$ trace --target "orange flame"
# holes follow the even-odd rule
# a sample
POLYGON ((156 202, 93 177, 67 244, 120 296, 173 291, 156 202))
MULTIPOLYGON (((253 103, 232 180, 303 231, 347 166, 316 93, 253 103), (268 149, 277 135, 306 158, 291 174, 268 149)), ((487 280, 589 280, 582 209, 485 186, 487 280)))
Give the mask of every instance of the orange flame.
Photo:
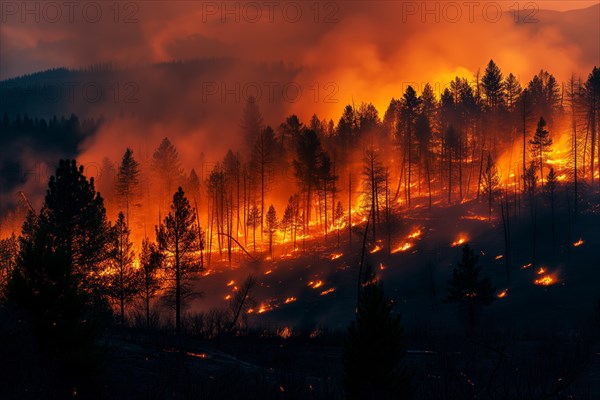
POLYGON ((330 289, 325 290, 320 293, 321 296, 324 296, 335 291, 337 289, 333 288, 328 288, 330 289))
POLYGON ((508 293, 508 289, 505 289, 503 290, 497 294, 497 297, 500 298, 504 298, 506 297, 508 293))
POLYGON ((575 247, 578 247, 584 244, 584 240, 580 238, 579 240, 573 243, 574 248, 575 247))
POLYGON ((403 252, 408 250, 413 247, 413 244, 408 242, 401 244, 400 246, 393 250, 392 249, 392 254, 398 253, 399 252, 403 252))
POLYGON ((451 243, 451 247, 456 247, 460 246, 468 241, 468 237, 467 236, 463 234, 459 234, 459 235, 455 241, 451 243))

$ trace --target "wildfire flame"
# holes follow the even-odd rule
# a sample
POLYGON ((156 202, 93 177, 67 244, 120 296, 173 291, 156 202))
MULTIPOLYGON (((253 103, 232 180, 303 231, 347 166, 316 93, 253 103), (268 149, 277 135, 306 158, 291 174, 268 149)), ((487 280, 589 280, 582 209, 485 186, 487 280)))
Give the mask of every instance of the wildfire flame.
POLYGON ((542 286, 549 286, 554 284, 558 281, 555 275, 547 273, 547 270, 544 268, 539 268, 539 269, 536 273, 539 277, 540 278, 534 280, 534 284, 542 286))
POLYGON ((343 256, 343 253, 333 253, 330 257, 331 260, 334 260, 338 259, 343 256))
POLYGON ((406 251, 412 247, 414 246, 411 243, 407 242, 400 245, 400 246, 393 250, 392 249, 392 254, 399 253, 397 252, 402 252, 406 251))
POLYGON ((456 247, 460 246, 468 241, 468 237, 466 235, 460 234, 455 241, 451 243, 451 247, 456 247))
POLYGON ((372 254, 379 252, 382 248, 383 247, 378 244, 369 252, 372 254))
POLYGON ((337 289, 333 288, 328 288, 330 289, 325 290, 320 293, 321 296, 324 296, 335 291, 337 289))
POLYGON ((408 235, 408 238, 411 239, 415 239, 419 238, 422 234, 422 232, 420 228, 417 228, 415 231, 408 235))
POLYGON ((579 240, 573 243, 574 248, 575 247, 578 247, 584 244, 584 240, 580 238, 579 240))
POLYGON ((288 328, 290 327, 286 327, 280 331, 277 332, 278 336, 282 337, 280 338, 286 339, 292 336, 292 329, 288 328))
POLYGON ((499 255, 495 257, 495 260, 499 260, 503 258, 503 255, 499 255))
POLYGON ((295 297, 289 297, 285 299, 284 304, 288 304, 296 301, 298 299, 295 297))
POLYGON ((508 293, 508 289, 505 289, 501 291, 497 294, 498 299, 499 298, 504 298, 506 297, 508 293))
POLYGON ((316 281, 310 281, 308 284, 308 286, 314 288, 312 289, 316 289, 324 285, 323 281, 319 280, 316 281))

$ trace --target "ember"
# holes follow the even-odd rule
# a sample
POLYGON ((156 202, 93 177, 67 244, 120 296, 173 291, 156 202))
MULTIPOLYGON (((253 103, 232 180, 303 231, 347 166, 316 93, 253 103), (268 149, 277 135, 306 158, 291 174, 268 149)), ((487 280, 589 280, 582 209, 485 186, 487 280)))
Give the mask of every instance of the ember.
POLYGON ((573 243, 574 248, 575 247, 578 247, 584 244, 584 240, 580 238, 579 240, 573 243))

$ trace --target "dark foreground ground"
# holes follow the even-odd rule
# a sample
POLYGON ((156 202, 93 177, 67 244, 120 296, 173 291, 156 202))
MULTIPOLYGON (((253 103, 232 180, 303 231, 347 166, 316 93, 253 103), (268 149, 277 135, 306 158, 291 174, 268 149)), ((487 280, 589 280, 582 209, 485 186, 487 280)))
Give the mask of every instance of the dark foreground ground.
MULTIPOLYGON (((555 221, 555 239, 552 243, 551 218, 546 207, 539 208, 536 242, 536 263, 530 267, 532 244, 530 223, 525 214, 513 222, 508 273, 501 220, 484 221, 485 206, 473 204, 414 213, 404 218, 392 238, 392 249, 409 240, 411 249, 390 254, 384 235, 379 252, 370 253, 375 244, 368 244, 366 260, 375 269, 402 320, 406 346, 405 367, 412 377, 414 399, 600 399, 600 321, 596 307, 600 292, 600 216, 596 201, 583 204, 581 213, 574 222, 562 211, 555 221), (490 277, 498 292, 507 289, 507 294, 480 312, 475 326, 470 328, 458 306, 444 303, 447 282, 460 255, 460 249, 451 245, 462 234, 480 256, 483 276, 490 277), (557 279, 551 286, 534 285, 541 267, 557 279), (423 233, 419 238, 407 239, 418 227, 423 233)), ((154 329, 105 327, 97 344, 99 349, 82 370, 68 372, 78 379, 63 381, 63 373, 37 357, 30 330, 4 310, 0 316, 0 399, 41 399, 64 398, 125 399, 331 399, 344 398, 342 356, 345 331, 353 316, 356 300, 357 265, 360 259, 360 227, 354 234, 351 248, 343 238, 339 250, 335 233, 326 241, 304 243, 304 254, 282 259, 283 248, 276 247, 274 261, 249 262, 238 256, 235 267, 217 263, 196 283, 205 295, 188 310, 184 337, 175 339, 167 322, 170 314, 163 309, 163 322, 154 329), (226 307, 225 296, 250 273, 257 278, 255 312, 248 315, 248 332, 242 336, 207 339, 210 310, 226 307)))

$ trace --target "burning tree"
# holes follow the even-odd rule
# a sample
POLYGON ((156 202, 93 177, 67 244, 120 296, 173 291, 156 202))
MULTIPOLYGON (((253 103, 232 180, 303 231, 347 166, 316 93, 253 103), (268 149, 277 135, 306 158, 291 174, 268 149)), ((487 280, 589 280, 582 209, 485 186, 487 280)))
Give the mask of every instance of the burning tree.
POLYGON ((254 204, 250 209, 248 214, 247 225, 252 228, 253 232, 253 245, 254 253, 256 253, 256 228, 260 225, 261 217, 261 213, 259 208, 254 204))
POLYGON ((530 145, 531 157, 537 160, 538 166, 540 173, 541 185, 544 185, 543 169, 546 161, 547 155, 551 152, 552 140, 549 136, 549 132, 545 129, 546 125, 546 121, 541 116, 533 137, 529 142, 530 145))
POLYGON ((273 258, 273 239, 278 227, 278 221, 275 209, 273 205, 270 205, 266 218, 266 231, 268 236, 269 244, 269 253, 271 258, 273 258))
POLYGON ((110 251, 111 261, 109 276, 107 283, 107 295, 114 301, 118 303, 120 320, 123 326, 125 322, 125 306, 138 292, 140 287, 137 272, 134 267, 134 256, 133 245, 130 240, 130 232, 124 214, 120 212, 116 223, 113 229, 113 238, 110 251))
POLYGON ((465 306, 468 315, 470 326, 474 325, 477 312, 480 307, 490 305, 496 298, 494 295, 496 289, 492 286, 491 281, 487 278, 480 279, 479 275, 482 269, 478 264, 479 258, 473 251, 468 244, 464 244, 462 251, 463 251, 462 261, 458 263, 456 268, 454 268, 452 277, 448 282, 448 293, 445 299, 445 303, 458 303, 465 306))
POLYGON ((382 164, 379 157, 379 152, 373 148, 365 150, 363 161, 363 171, 365 203, 365 207, 371 215, 371 226, 374 243, 377 239, 376 233, 379 220, 380 199, 385 193, 385 189, 384 185, 386 180, 385 169, 382 164))
POLYGON ((156 227, 156 233, 159 250, 165 258, 163 267, 167 280, 171 283, 165 299, 171 304, 175 310, 176 335, 181 332, 181 309, 193 295, 190 280, 196 274, 202 271, 199 256, 201 242, 197 225, 196 215, 185 196, 183 190, 180 186, 173 197, 170 211, 161 225, 156 227))
POLYGON ((16 236, 13 233, 9 238, 0 239, 0 289, 4 288, 15 266, 17 257, 18 247, 18 241, 16 236))
POLYGON ((356 321, 350 324, 344 347, 343 359, 345 392, 348 399, 362 399, 366 398, 381 399, 407 399, 411 397, 411 389, 409 376, 402 364, 405 352, 402 336, 402 327, 400 323, 400 316, 393 316, 393 302, 386 298, 382 284, 370 278, 361 288, 356 321))
POLYGON ((486 197, 488 202, 489 219, 491 222, 493 201, 500 192, 500 177, 496 166, 492 159, 491 154, 488 154, 486 163, 484 171, 482 175, 482 183, 483 191, 486 197))
POLYGON ((116 193, 121 205, 125 210, 125 219, 127 226, 130 226, 130 206, 135 203, 139 196, 139 188, 140 182, 139 177, 140 173, 139 164, 133 157, 133 151, 129 148, 127 148, 123 156, 121 164, 117 175, 116 186, 116 193))
POLYGON ((166 196, 169 196, 175 186, 182 181, 183 171, 177 150, 173 144, 165 137, 153 155, 151 167, 157 179, 157 183, 159 188, 159 205, 164 208, 165 204, 166 196))
POLYGON ((142 246, 140 254, 140 267, 137 273, 140 275, 141 287, 139 294, 144 304, 146 319, 146 326, 150 328, 150 305, 152 300, 156 295, 160 287, 160 282, 158 276, 158 270, 162 267, 163 259, 163 255, 158 249, 156 245, 145 238, 142 242, 142 246))

